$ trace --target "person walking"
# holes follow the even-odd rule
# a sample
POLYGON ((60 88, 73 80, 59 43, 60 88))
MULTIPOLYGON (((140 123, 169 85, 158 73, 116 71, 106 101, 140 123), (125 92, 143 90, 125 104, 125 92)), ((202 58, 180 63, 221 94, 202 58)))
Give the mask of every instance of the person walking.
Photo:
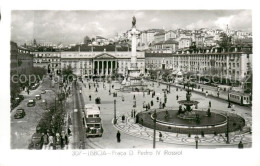
POLYGON ((123 114, 122 119, 123 124, 125 121, 125 116, 123 114))
POLYGON ((136 115, 136 110, 134 109, 133 116, 135 119, 136 115))
POLYGON ((50 134, 49 139, 49 148, 51 145, 53 149, 53 142, 54 144, 53 140, 53 136, 54 135, 50 134))
POLYGON ((159 132, 159 141, 163 141, 162 138, 162 134, 163 133, 159 132))
POLYGON ((211 101, 209 101, 209 107, 211 107, 211 101))
POLYGON ((121 137, 120 139, 121 135, 119 131, 118 131, 116 135, 117 139, 117 142, 120 143, 121 139, 121 137))
POLYGON ((68 144, 69 140, 68 142, 68 137, 66 133, 65 138, 65 149, 68 149, 68 144))
POLYGON ((176 99, 177 101, 179 97, 179 96, 177 94, 176 99))

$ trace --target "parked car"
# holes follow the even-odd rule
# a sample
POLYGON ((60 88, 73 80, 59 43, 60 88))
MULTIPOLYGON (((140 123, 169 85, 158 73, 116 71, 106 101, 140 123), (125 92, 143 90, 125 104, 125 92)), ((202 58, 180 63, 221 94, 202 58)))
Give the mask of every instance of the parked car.
POLYGON ((18 95, 20 101, 21 101, 25 98, 24 97, 23 95, 18 95))
POLYGON ((46 92, 46 90, 42 90, 41 93, 41 94, 45 94, 46 92))
POLYGON ((35 106, 35 100, 33 99, 31 100, 29 100, 27 104, 28 107, 32 107, 35 106))
POLYGON ((41 94, 37 94, 39 95, 35 95, 35 97, 37 100, 41 100, 41 94))
POLYGON ((24 109, 17 109, 15 115, 14 113, 14 118, 17 119, 23 118, 25 116, 25 112, 24 109))
POLYGON ((43 137, 41 133, 34 133, 31 140, 31 143, 30 143, 28 148, 31 149, 38 149, 36 150, 42 149, 43 143, 43 137))
POLYGON ((38 88, 39 84, 37 83, 35 83, 32 87, 31 85, 31 89, 34 90, 38 88))

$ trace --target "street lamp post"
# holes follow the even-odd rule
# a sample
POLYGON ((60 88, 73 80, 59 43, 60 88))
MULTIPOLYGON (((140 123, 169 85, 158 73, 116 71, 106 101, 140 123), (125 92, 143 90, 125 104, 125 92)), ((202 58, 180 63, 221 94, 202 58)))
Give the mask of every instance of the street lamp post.
POLYGON ((47 102, 44 98, 42 101, 45 105, 47 111, 47 102))
POLYGON ((229 144, 230 143, 229 140, 229 116, 227 114, 227 124, 226 128, 227 126, 226 132, 226 136, 227 138, 226 143, 229 144))
POLYGON ((154 117, 154 121, 153 119, 154 125, 154 132, 153 143, 153 147, 155 150, 156 144, 156 122, 157 114, 155 109, 154 117))
POLYGON ((196 149, 198 149, 198 143, 199 137, 196 135, 195 137, 196 149))
POLYGON ((117 122, 116 115, 116 100, 114 100, 114 124, 118 123, 117 122))

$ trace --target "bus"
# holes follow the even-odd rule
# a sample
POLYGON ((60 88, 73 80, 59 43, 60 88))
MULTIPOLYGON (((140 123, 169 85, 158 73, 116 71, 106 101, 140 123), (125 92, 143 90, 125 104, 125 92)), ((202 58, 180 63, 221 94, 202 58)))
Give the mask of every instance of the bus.
POLYGON ((84 122, 86 133, 86 137, 93 136, 97 136, 101 137, 103 133, 102 121, 100 115, 100 111, 99 107, 95 104, 86 104, 84 110, 84 122))
POLYGON ((228 101, 236 103, 242 105, 251 105, 251 95, 249 94, 237 92, 229 92, 228 95, 228 101))

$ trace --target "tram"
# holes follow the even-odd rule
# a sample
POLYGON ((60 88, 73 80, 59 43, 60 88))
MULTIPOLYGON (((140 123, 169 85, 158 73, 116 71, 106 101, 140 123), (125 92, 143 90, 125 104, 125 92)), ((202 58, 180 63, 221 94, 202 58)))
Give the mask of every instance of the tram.
POLYGON ((228 101, 236 103, 242 105, 251 105, 251 94, 247 94, 238 92, 229 92, 228 95, 228 101))
POLYGON ((84 110, 84 122, 86 133, 86 137, 93 136, 97 136, 101 137, 103 133, 102 120, 100 116, 100 111, 99 107, 95 104, 86 104, 84 110))

